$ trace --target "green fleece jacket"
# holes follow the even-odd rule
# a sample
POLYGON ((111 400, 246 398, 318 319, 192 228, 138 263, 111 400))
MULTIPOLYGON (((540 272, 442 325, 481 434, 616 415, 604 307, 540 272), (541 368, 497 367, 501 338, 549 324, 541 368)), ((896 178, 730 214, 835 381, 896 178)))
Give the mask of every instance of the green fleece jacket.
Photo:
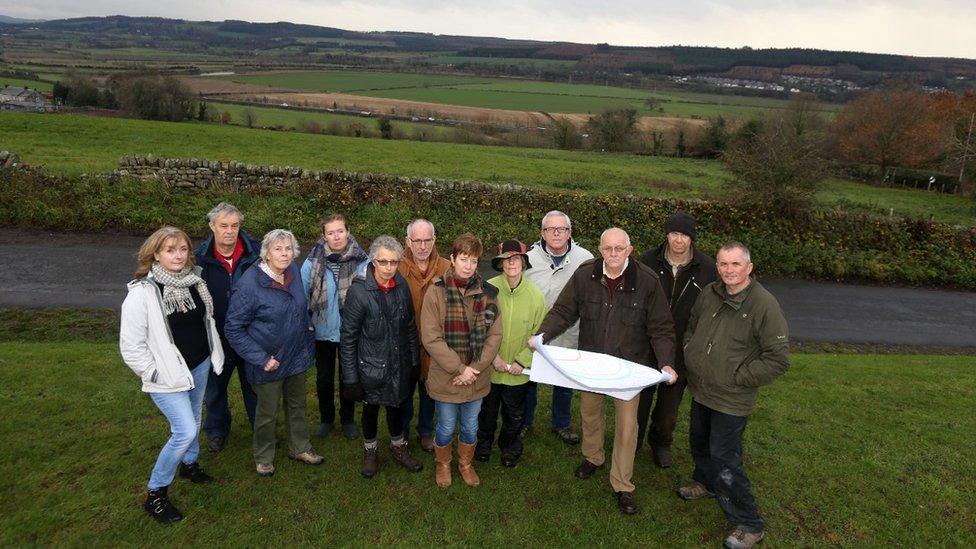
MULTIPOLYGON (((505 275, 501 274, 487 281, 499 289, 497 297, 503 320, 503 333, 499 355, 508 364, 516 362, 526 369, 531 368, 532 352, 527 346, 527 339, 535 334, 542 322, 548 308, 541 290, 525 275, 515 289, 510 288, 505 275)), ((527 383, 529 379, 527 375, 515 375, 498 371, 491 367, 491 383, 507 385, 519 385, 527 383)))
POLYGON ((737 294, 729 297, 723 282, 719 280, 705 287, 693 307, 685 337, 684 353, 689 391, 697 402, 720 412, 737 416, 747 416, 753 412, 759 387, 771 383, 789 369, 789 344, 787 322, 775 297, 753 279, 749 286, 737 294))

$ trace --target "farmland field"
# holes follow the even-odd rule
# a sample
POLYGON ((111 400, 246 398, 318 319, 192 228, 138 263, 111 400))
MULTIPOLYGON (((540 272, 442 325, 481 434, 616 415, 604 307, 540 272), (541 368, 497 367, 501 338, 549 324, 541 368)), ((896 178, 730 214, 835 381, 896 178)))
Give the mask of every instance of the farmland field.
POLYGON ((53 86, 52 82, 43 82, 39 81, 4 77, 5 76, 0 76, 0 88, 7 86, 14 86, 35 89, 48 92, 52 90, 53 86))
MULTIPOLYGON (((706 198, 718 196, 729 176, 720 162, 714 161, 587 152, 351 138, 282 132, 198 123, 172 123, 66 115, 38 115, 2 113, 0 117, 0 150, 13 150, 30 164, 41 165, 56 173, 106 172, 114 169, 120 156, 130 154, 236 160, 254 164, 289 165, 315 169, 327 169, 516 184, 545 189, 563 189, 596 194, 625 193, 651 197, 706 198)), ((847 181, 829 180, 819 195, 821 203, 884 215, 893 207, 895 215, 921 217, 965 225, 974 225, 972 201, 960 196, 912 190, 877 187, 847 181)))
MULTIPOLYGON (((221 77, 236 82, 302 90, 340 92, 358 95, 485 108, 566 113, 595 113, 607 108, 631 107, 646 115, 714 117, 719 115, 737 117, 758 116, 770 109, 786 108, 787 100, 669 91, 653 91, 589 84, 574 84, 501 78, 350 71, 311 71, 232 75, 221 77), (644 103, 649 97, 660 101, 652 107, 644 103)), ((829 111, 834 107, 822 105, 822 109, 829 111)))
MULTIPOLYGON (((331 124, 338 123, 343 125, 356 124, 361 124, 374 133, 378 133, 378 120, 375 118, 319 112, 304 111, 281 108, 250 106, 212 101, 209 103, 218 111, 231 113, 231 124, 238 125, 244 125, 244 110, 249 108, 256 114, 256 127, 280 127, 292 129, 300 129, 305 122, 313 122, 325 127, 331 124)), ((436 135, 450 132, 452 128, 430 124, 425 124, 396 120, 392 120, 393 126, 409 133, 421 131, 429 135, 436 135)))

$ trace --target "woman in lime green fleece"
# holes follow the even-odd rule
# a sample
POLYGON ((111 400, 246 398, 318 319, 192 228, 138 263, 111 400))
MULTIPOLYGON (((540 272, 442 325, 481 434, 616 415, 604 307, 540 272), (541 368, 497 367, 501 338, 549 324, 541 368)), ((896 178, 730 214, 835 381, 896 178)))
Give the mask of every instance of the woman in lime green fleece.
POLYGON ((500 410, 502 418, 502 427, 498 439, 502 466, 515 468, 524 448, 518 434, 523 422, 523 413, 529 378, 521 372, 531 366, 532 352, 526 345, 528 338, 533 335, 541 324, 547 310, 545 299, 540 289, 530 280, 522 275, 524 270, 530 267, 527 255, 527 247, 518 240, 508 240, 499 245, 499 255, 492 260, 492 268, 503 273, 487 281, 499 289, 498 300, 503 320, 503 335, 499 354, 494 358, 491 374, 491 390, 483 402, 479 417, 478 441, 475 456, 477 460, 485 462, 489 460, 500 410))

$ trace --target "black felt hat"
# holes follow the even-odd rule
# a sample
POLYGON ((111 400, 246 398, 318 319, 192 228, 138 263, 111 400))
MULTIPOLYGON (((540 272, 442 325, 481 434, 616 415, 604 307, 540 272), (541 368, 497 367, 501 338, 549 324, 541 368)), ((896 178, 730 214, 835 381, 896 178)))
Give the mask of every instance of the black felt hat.
POLYGON ((527 252, 528 248, 520 240, 507 240, 499 245, 499 254, 492 259, 492 267, 497 271, 501 272, 503 269, 501 265, 504 260, 515 255, 521 255, 523 259, 524 269, 530 269, 531 265, 528 259, 527 252))

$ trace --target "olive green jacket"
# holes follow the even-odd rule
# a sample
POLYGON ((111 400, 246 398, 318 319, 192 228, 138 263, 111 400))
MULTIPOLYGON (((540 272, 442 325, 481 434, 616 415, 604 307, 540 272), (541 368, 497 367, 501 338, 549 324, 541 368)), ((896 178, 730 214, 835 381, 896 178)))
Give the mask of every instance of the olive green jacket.
POLYGON ((787 323, 776 298, 754 279, 748 286, 735 296, 728 296, 723 282, 719 279, 704 288, 692 310, 684 340, 684 353, 687 370, 688 388, 697 402, 720 412, 737 416, 748 416, 754 409, 759 387, 770 383, 789 369, 789 344, 787 323))

